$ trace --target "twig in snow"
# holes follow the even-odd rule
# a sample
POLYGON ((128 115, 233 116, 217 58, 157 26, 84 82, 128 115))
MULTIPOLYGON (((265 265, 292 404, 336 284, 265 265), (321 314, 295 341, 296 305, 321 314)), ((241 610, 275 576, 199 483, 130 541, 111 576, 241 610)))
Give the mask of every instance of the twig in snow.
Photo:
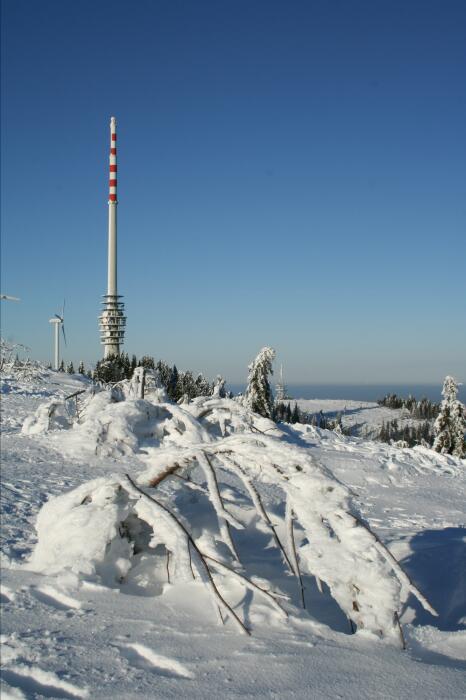
POLYGON ((291 573, 294 573, 293 567, 284 547, 279 538, 275 528, 268 515, 264 507, 259 493, 252 482, 238 463, 229 457, 227 457, 223 451, 222 453, 222 457, 231 467, 237 474, 245 486, 256 509, 262 519, 271 530, 275 543, 281 552, 284 560, 291 573))
POLYGON ((66 401, 72 398, 76 397, 81 394, 86 392, 88 390, 86 389, 81 389, 65 397, 63 400, 66 401))
POLYGON ((286 525, 288 537, 288 542, 294 571, 295 575, 298 579, 300 588, 302 607, 306 609, 303 580, 301 574, 296 550, 296 546, 294 534, 293 519, 293 511, 287 499, 286 510, 286 525))
POLYGON ((170 556, 170 552, 167 548, 166 571, 167 569, 167 581, 170 585, 170 573, 169 566, 170 556))
POLYGON ((286 617, 289 617, 287 612, 274 597, 273 593, 259 586, 252 581, 250 579, 209 555, 205 554, 205 558, 213 562, 215 567, 226 571, 235 578, 236 578, 247 587, 258 591, 269 598, 274 606, 286 617))
POLYGON ((400 636, 401 645, 403 650, 407 649, 405 637, 403 631, 398 613, 395 610, 394 615, 394 620, 398 628, 400 636))

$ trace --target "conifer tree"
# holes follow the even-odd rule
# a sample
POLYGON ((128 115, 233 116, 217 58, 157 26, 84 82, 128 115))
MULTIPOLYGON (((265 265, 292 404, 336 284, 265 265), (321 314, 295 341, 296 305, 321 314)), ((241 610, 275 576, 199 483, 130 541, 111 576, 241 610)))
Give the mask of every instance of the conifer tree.
POLYGON ((217 375, 216 381, 215 381, 212 394, 213 396, 217 396, 220 398, 225 398, 226 396, 225 384, 225 380, 221 375, 217 375))
POLYGON ((65 372, 65 368, 64 361, 62 358, 60 365, 58 369, 59 372, 65 372))
POLYGON ((447 376, 444 381, 442 392, 443 400, 440 408, 440 412, 436 419, 434 426, 435 435, 434 448, 437 452, 445 454, 452 454, 459 457, 463 457, 465 453, 465 447, 464 436, 466 425, 465 407, 457 398, 458 387, 457 383, 453 377, 447 376))
POLYGON ((70 361, 67 366, 66 368, 66 372, 70 374, 74 374, 74 367, 72 361, 70 361))
POLYGON ((196 396, 205 396, 209 395, 210 389, 210 385, 201 372, 197 377, 195 381, 196 387, 196 396))
POLYGON ((82 375, 86 374, 85 373, 85 370, 83 361, 81 360, 78 367, 78 373, 82 375))
POLYGON ((174 365, 171 371, 169 382, 167 388, 167 393, 170 399, 176 401, 181 397, 178 395, 179 383, 179 374, 176 365, 174 365))
POLYGON ((269 347, 263 347, 255 359, 249 366, 248 383, 244 399, 244 403, 253 411, 267 418, 272 418, 273 412, 273 398, 271 389, 268 378, 268 374, 273 374, 272 363, 275 357, 275 351, 269 347))

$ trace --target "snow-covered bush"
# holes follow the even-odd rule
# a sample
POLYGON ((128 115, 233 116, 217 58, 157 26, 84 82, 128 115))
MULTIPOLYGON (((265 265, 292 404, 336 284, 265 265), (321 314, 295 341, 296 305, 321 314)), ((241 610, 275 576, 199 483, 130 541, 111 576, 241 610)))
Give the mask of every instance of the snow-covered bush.
POLYGON ((26 357, 26 359, 20 359, 20 356, 28 353, 30 349, 21 344, 17 344, 9 343, 0 337, 0 367, 3 377, 9 377, 15 380, 33 384, 38 383, 42 384, 48 373, 47 369, 44 364, 26 357))
POLYGON ((63 401, 52 400, 41 405, 33 415, 27 417, 22 427, 22 433, 28 435, 32 435, 46 432, 50 430, 65 429, 72 427, 73 419, 67 407, 63 401))
MULTIPOLYGON (((212 594, 215 604, 245 632, 246 624, 219 591, 219 586, 233 577, 276 607, 284 593, 274 590, 274 578, 259 582, 242 565, 243 549, 234 533, 250 527, 253 521, 281 553, 282 579, 285 574, 295 577, 305 605, 303 575, 314 576, 320 588, 324 582, 337 603, 356 627, 393 640, 402 637, 398 616, 409 593, 415 594, 427 610, 435 613, 386 548, 357 513, 348 489, 314 459, 310 450, 295 442, 274 423, 231 400, 217 397, 198 398, 188 404, 154 403, 145 399, 116 400, 108 390, 89 396, 79 423, 68 431, 69 437, 112 456, 136 454, 144 469, 135 477, 121 474, 87 483, 65 495, 52 499, 43 507, 38 520, 38 542, 30 566, 43 571, 70 569, 84 576, 98 576, 106 585, 143 586, 151 592, 162 592, 165 584, 188 579, 203 582, 212 594), (266 494, 272 489, 285 510, 270 512, 266 494), (233 487, 235 497, 227 496, 233 487)), ((66 445, 67 435, 61 432, 60 439, 66 445)))

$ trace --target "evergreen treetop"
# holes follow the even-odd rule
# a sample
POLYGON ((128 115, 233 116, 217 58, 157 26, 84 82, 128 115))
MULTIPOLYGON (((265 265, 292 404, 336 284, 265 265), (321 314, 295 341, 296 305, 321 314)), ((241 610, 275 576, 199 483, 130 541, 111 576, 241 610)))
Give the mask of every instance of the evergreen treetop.
POLYGON ((275 357, 275 350, 269 347, 263 347, 255 359, 249 366, 248 383, 244 399, 244 403, 253 411, 265 417, 269 418, 273 418, 273 398, 268 376, 273 373, 272 364, 275 357))

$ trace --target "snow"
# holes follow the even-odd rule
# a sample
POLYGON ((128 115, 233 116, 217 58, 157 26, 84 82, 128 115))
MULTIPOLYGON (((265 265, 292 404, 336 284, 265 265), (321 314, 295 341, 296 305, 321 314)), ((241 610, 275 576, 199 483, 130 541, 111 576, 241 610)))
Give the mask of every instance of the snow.
POLYGON ((406 426, 416 426, 424 420, 414 418, 406 408, 396 409, 381 406, 375 402, 370 402, 340 399, 294 399, 289 402, 292 409, 296 401, 299 409, 311 415, 318 414, 321 410, 327 418, 334 420, 340 413, 343 427, 351 430, 351 435, 372 439, 378 436, 383 423, 389 423, 396 419, 401 430, 406 426))
MULTIPOLYGON (((74 425, 74 413, 65 411, 62 398, 87 386, 80 378, 44 371, 36 378, 5 377, 2 387, 2 698, 79 697, 119 698, 176 697, 419 698, 457 698, 464 697, 466 658, 466 517, 466 461, 421 448, 403 449, 300 425, 277 429, 269 420, 253 416, 235 402, 216 397, 179 406, 165 403, 163 396, 114 402, 106 392, 81 396, 82 422, 74 425), (180 516, 202 552, 218 561, 211 566, 216 585, 252 635, 242 635, 223 610, 226 625, 220 626, 211 594, 198 574, 194 581, 186 554, 186 539, 162 510, 128 485, 125 475, 180 516), (274 544, 273 530, 286 545, 286 500, 295 517, 296 546, 305 588, 306 610, 301 610, 299 588, 274 544), (417 601, 354 515, 367 522, 439 614, 436 618, 417 601), (346 584, 357 577, 364 593, 362 611, 369 624, 355 634, 328 589, 344 609, 351 605, 346 584), (407 651, 401 651, 396 634, 381 641, 375 627, 392 625, 393 601, 399 600, 407 651), (178 459, 188 483, 172 475, 152 491, 147 485, 178 459), (234 554, 224 545, 221 530, 227 522, 245 568, 231 570, 234 554), (255 488, 259 491, 269 522, 254 508, 255 488), (124 521, 140 551, 116 530, 124 521), (252 583, 280 597, 272 599, 240 578, 243 572, 252 583), (51 423, 44 418, 44 404, 57 406, 51 423), (203 456, 212 455, 218 490, 203 456), (320 594, 311 571, 327 582, 320 594), (230 459, 241 460, 233 470, 230 459)), ((197 575, 202 565, 193 558, 197 575)))

